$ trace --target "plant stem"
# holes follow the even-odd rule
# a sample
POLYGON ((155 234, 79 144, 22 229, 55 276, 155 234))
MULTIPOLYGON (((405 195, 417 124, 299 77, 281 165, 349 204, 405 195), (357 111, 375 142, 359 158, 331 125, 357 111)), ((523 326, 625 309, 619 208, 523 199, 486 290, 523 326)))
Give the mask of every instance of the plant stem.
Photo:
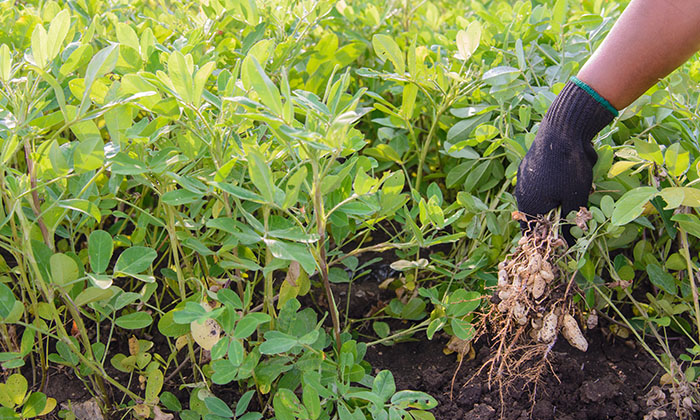
POLYGON ((340 352, 341 344, 339 315, 330 284, 325 247, 325 218, 321 193, 321 180, 319 174, 318 162, 313 157, 311 161, 313 173, 313 199, 314 211, 319 237, 319 241, 317 242, 318 256, 317 260, 319 267, 320 273, 325 290, 332 321, 337 351, 340 352))
POLYGON ((404 330, 398 332, 389 336, 367 343, 367 347, 368 347, 398 338, 402 336, 411 334, 421 329, 425 328, 429 325, 431 321, 430 319, 426 319, 420 323, 412 326, 404 330))
POLYGON ((700 305, 697 286, 693 269, 693 264, 690 255, 686 231, 681 226, 677 229, 679 230, 682 247, 682 253, 686 261, 688 274, 688 278, 690 283, 692 292, 695 316, 696 329, 698 334, 698 338, 700 341, 700 305))
POLYGON ((23 141, 25 154, 25 158, 27 166, 27 171, 30 181, 30 186, 32 190, 30 204, 45 243, 52 251, 54 250, 53 241, 49 233, 46 224, 41 216, 40 207, 41 209, 38 193, 36 188, 37 184, 35 168, 31 155, 31 149, 28 138, 24 137, 23 141))
MULTIPOLYGON (((274 328, 275 313, 273 296, 274 294, 274 287, 272 270, 268 270, 264 275, 264 305, 265 311, 271 318, 271 328, 274 328)), ((265 235, 267 235, 270 211, 269 206, 265 205, 263 208, 263 218, 265 235)), ((266 265, 271 265, 273 261, 273 256, 269 246, 265 247, 266 254, 265 259, 266 265)))
MULTIPOLYGON (((182 302, 186 299, 186 295, 184 273, 183 275, 178 249, 179 242, 175 233, 174 218, 174 212, 171 206, 166 206, 166 210, 168 217, 166 228, 168 232, 170 240, 170 245, 178 281, 178 291, 182 302)), ((196 362, 192 340, 187 340, 188 350, 188 354, 193 367, 193 374, 194 374, 196 362)))
POLYGON ((437 129, 438 125, 439 119, 444 112, 447 107, 443 106, 435 113, 431 126, 431 127, 422 148, 419 160, 416 179, 415 190, 418 191, 420 187, 422 179, 423 168, 432 139, 437 129))

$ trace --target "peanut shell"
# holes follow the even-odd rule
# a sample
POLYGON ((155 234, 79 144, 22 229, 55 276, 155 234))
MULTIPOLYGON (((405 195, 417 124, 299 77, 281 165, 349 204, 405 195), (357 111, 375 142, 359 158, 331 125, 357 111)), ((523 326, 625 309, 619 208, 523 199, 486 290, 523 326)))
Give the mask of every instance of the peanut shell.
POLYGON ((565 314, 563 318, 562 327, 562 334, 572 346, 586 353, 588 347, 588 343, 581 332, 577 323, 575 319, 569 314, 565 314))
POLYGON ((546 289, 546 283, 542 276, 538 274, 535 276, 533 284, 531 290, 532 295, 534 299, 538 299, 543 296, 546 289))
POLYGON ((543 320, 542 326, 538 334, 538 339, 543 342, 551 342, 555 338, 558 318, 553 309, 552 311, 545 316, 543 320))

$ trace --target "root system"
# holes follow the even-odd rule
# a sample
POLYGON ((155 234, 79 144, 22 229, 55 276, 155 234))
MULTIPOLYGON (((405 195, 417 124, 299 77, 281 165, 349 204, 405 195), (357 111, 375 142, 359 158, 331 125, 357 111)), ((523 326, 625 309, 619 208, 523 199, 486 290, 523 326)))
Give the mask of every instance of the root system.
MULTIPOLYGON (((493 295, 491 308, 485 319, 493 337, 493 355, 481 368, 480 372, 487 368, 489 386, 498 386, 503 402, 503 395, 516 385, 533 384, 531 398, 534 403, 538 385, 543 375, 550 367, 548 357, 560 334, 574 347, 585 352, 588 344, 579 327, 572 299, 574 286, 573 277, 562 271, 556 264, 566 248, 566 242, 557 234, 558 226, 550 218, 542 217, 523 235, 513 253, 498 265, 498 283, 493 295)), ((522 218, 517 211, 513 218, 522 218)))

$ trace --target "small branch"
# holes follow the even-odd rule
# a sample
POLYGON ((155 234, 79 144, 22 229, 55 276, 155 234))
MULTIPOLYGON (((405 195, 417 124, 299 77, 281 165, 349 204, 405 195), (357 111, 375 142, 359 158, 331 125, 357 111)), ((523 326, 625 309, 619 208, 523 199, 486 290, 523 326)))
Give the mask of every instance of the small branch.
POLYGON ((30 181, 30 186, 32 190, 30 204, 45 243, 52 251, 54 250, 53 243, 50 237, 48 229, 40 213, 40 201, 37 190, 37 183, 34 163, 31 157, 31 152, 29 142, 25 138, 24 143, 25 158, 27 165, 27 171, 30 181))

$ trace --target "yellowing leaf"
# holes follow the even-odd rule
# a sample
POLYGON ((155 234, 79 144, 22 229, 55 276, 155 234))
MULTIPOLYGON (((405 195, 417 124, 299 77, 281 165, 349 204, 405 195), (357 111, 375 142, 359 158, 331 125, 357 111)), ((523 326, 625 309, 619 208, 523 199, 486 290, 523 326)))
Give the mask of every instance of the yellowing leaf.
POLYGON ((50 257, 50 270, 53 282, 62 286, 66 285, 71 282, 78 279, 79 275, 79 268, 76 262, 70 256, 60 253, 56 253, 50 257))
POLYGON ((133 407, 133 409, 134 413, 137 418, 148 418, 150 415, 150 407, 144 404, 138 404, 133 407))
POLYGON ((140 347, 139 344, 139 340, 133 335, 128 339, 128 343, 129 353, 132 356, 138 355, 140 347))
POLYGON ((57 404, 57 401, 53 398, 49 397, 46 401, 46 404, 44 408, 39 414, 40 417, 48 414, 54 410, 57 404))
POLYGON ((481 31, 481 26, 478 20, 470 23, 466 30, 460 30, 457 34, 456 40, 458 51, 457 59, 465 60, 469 59, 480 43, 481 31))
POLYGON ((0 80, 7 82, 10 78, 11 69, 12 65, 12 60, 9 47, 5 43, 0 46, 0 80))
POLYGON ((405 63, 403 54, 398 45, 393 38, 387 35, 377 34, 372 37, 372 44, 377 55, 383 60, 387 60, 391 61, 396 72, 400 75, 404 75, 405 71, 405 63))
POLYGON ((213 319, 207 319, 203 322, 193 321, 190 325, 192 336, 196 343, 206 350, 210 351, 219 340, 221 332, 221 328, 217 322, 213 319))
POLYGON ((677 208, 681 205, 692 207, 700 207, 700 190, 690 187, 668 187, 661 190, 660 195, 668 205, 664 209, 673 209, 677 208))
POLYGON ((608 173, 608 178, 612 178, 626 171, 639 163, 640 162, 626 161, 619 161, 613 164, 608 173))
POLYGON ((684 174, 689 167, 690 161, 689 153, 678 143, 674 143, 665 151, 665 162, 669 173, 674 177, 678 177, 684 174))
POLYGON ((26 393, 28 389, 28 383, 25 377, 20 374, 12 374, 7 380, 5 384, 5 390, 10 398, 13 404, 17 405, 21 405, 24 400, 26 393))
POLYGON ((298 296, 302 296, 309 292, 310 286, 310 282, 308 276, 305 271, 301 270, 300 264, 296 261, 292 261, 289 268, 285 279, 280 288, 278 304, 278 308, 282 308, 287 301, 298 296))
POLYGON ((253 55, 249 54, 243 61, 242 65, 246 72, 250 83, 260 97, 262 103, 268 107, 276 115, 282 117, 284 112, 280 91, 266 74, 264 69, 258 61, 253 55))
POLYGON ((40 24, 36 25, 31 38, 31 44, 32 56, 35 64, 41 69, 45 67, 47 63, 48 36, 46 31, 44 27, 40 24))
POLYGON ((654 188, 649 186, 636 188, 627 192, 615 203, 615 207, 612 214, 611 223, 614 225, 620 226, 629 223, 641 215, 644 209, 645 204, 659 192, 654 188))

